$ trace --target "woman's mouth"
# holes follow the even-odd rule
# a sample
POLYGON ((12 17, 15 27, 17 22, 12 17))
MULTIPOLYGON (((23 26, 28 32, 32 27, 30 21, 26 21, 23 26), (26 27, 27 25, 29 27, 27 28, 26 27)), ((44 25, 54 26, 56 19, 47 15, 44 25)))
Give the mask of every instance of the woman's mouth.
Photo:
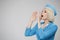
POLYGON ((43 17, 43 15, 40 16, 43 17))

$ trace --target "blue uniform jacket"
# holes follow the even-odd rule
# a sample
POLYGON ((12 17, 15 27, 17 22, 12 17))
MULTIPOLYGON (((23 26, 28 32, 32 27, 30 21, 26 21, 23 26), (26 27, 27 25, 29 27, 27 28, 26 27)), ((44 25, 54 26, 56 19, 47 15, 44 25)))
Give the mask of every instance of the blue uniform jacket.
POLYGON ((46 26, 43 30, 42 28, 38 29, 38 24, 35 25, 32 29, 30 28, 26 28, 25 33, 26 38, 27 36, 31 36, 36 35, 37 39, 38 40, 54 40, 54 37, 56 32, 58 28, 57 25, 56 25, 53 23, 49 23, 48 26, 46 26))

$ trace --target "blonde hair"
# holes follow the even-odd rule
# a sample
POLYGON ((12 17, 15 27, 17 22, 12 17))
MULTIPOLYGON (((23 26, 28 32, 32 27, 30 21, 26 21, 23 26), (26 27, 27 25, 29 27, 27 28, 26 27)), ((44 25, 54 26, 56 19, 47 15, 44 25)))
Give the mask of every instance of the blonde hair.
POLYGON ((54 22, 55 17, 54 14, 53 10, 49 8, 46 8, 47 13, 48 15, 48 19, 50 22, 54 22))

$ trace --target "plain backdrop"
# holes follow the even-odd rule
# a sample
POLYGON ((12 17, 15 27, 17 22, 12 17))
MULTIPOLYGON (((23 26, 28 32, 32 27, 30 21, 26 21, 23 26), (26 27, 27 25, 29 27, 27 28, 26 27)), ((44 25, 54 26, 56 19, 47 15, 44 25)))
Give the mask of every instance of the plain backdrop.
POLYGON ((55 6, 57 11, 57 15, 55 19, 55 23, 58 25, 58 29, 56 35, 55 36, 55 40, 60 40, 60 0, 0 0, 0 40, 37 40, 36 36, 35 35, 30 37, 25 37, 24 33, 26 28, 25 24, 29 21, 30 15, 31 17, 32 12, 37 10, 41 12, 44 7, 47 3, 49 3, 55 6))

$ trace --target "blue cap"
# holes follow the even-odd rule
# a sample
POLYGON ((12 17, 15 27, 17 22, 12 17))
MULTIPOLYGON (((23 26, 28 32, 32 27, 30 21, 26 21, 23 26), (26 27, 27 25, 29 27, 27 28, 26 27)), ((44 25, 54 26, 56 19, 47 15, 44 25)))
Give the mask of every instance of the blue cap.
POLYGON ((47 4, 46 7, 51 8, 54 12, 54 16, 58 15, 57 14, 55 7, 53 5, 47 4))

